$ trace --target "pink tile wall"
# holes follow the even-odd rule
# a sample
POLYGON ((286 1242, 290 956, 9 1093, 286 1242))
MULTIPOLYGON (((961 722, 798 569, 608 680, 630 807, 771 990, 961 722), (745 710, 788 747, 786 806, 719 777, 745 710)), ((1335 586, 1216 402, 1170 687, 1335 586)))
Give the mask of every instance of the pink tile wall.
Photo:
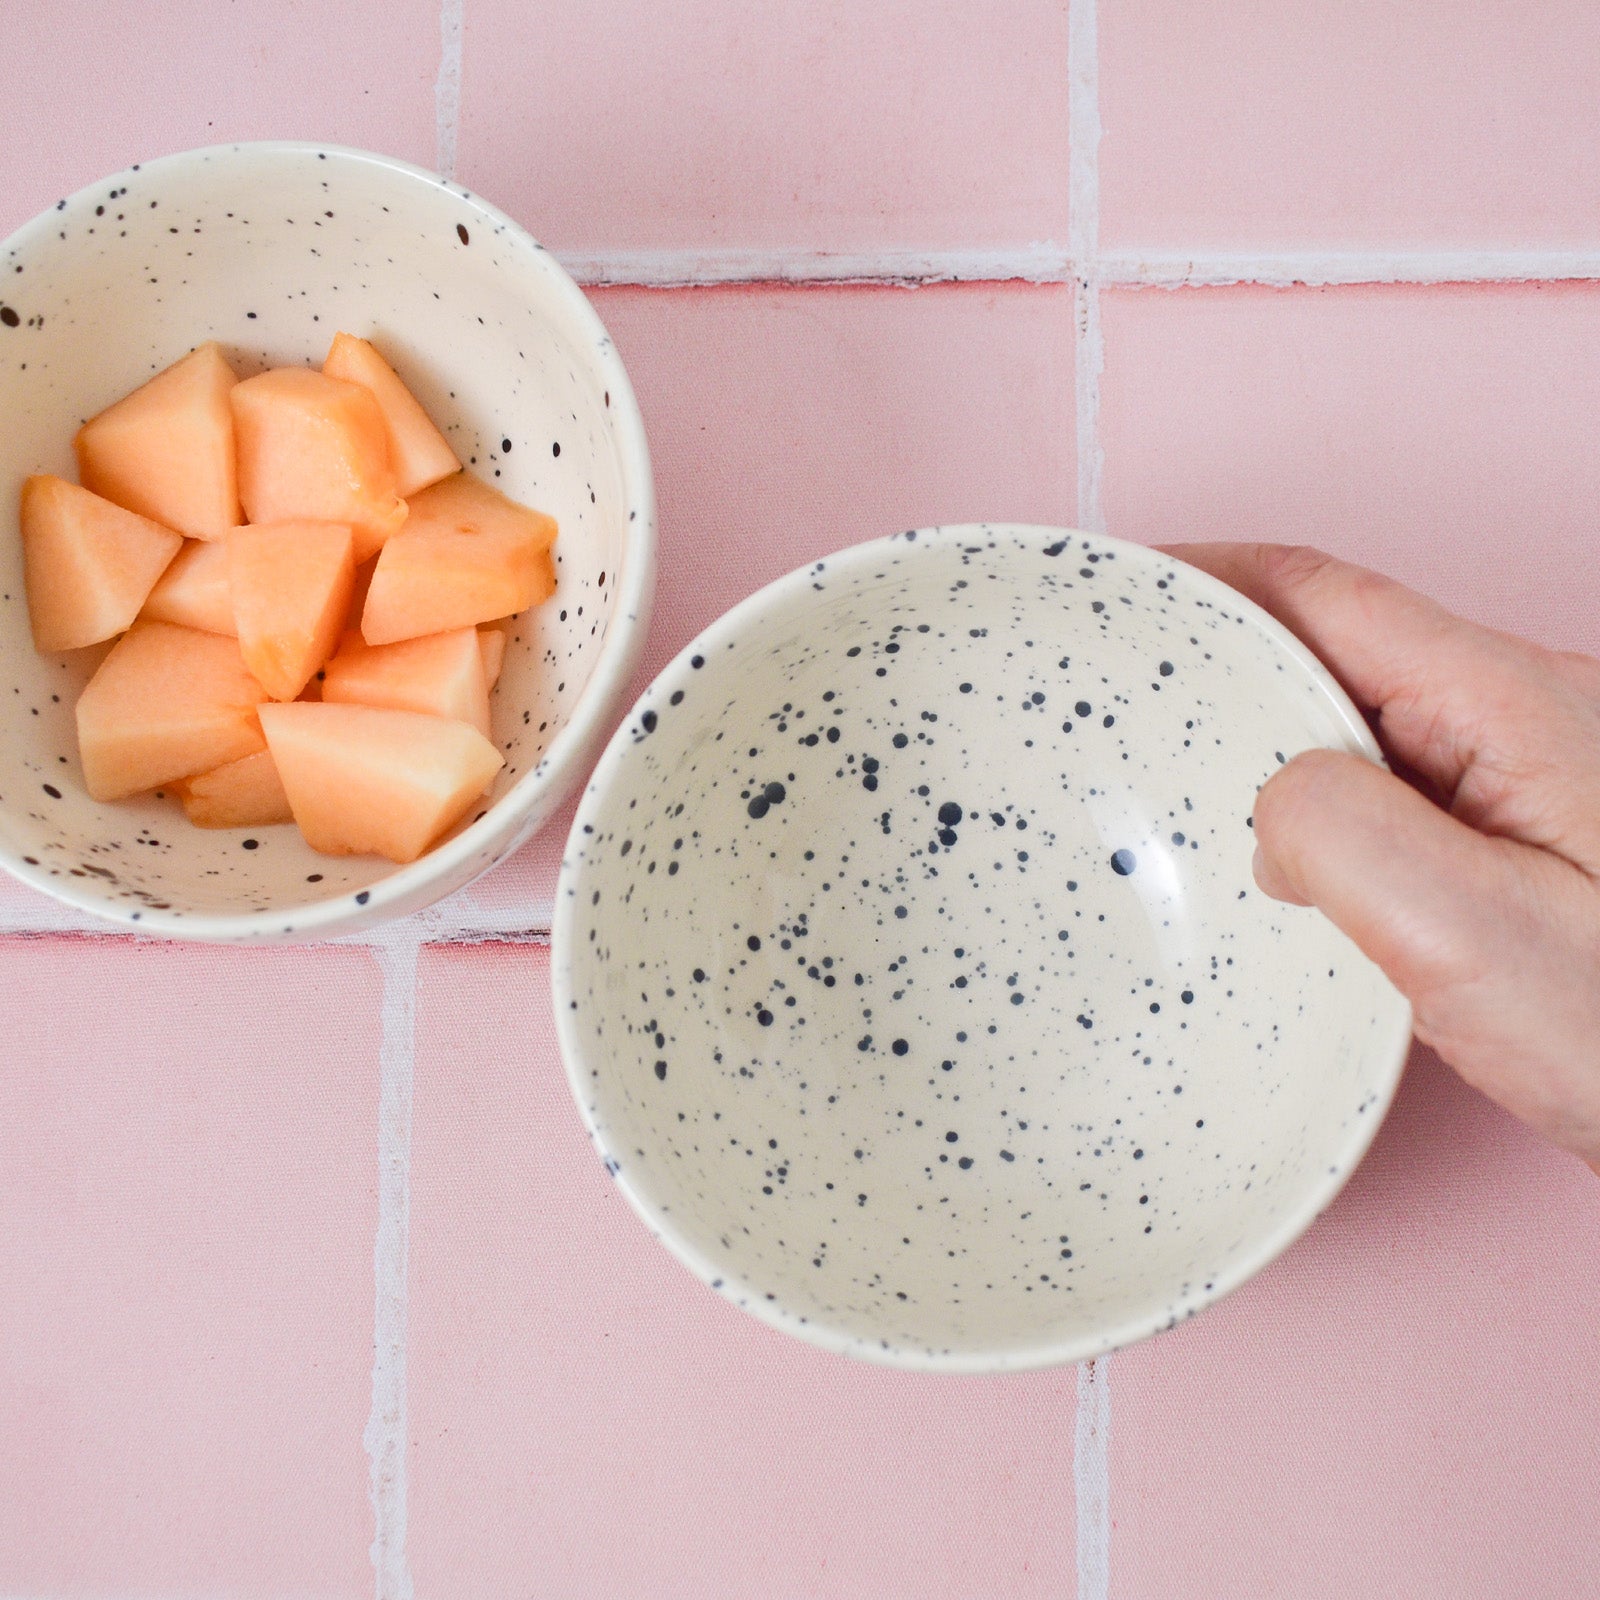
POLYGON ((552 248, 580 251, 797 247, 834 253, 885 247, 1014 246, 1067 237, 1067 7, 1058 0, 1024 0, 980 11, 960 0, 774 0, 757 8, 710 0, 663 6, 632 0, 598 6, 577 0, 527 6, 516 0, 468 0, 464 14, 460 172, 464 181, 494 194, 552 248))
POLYGON ((1057 1596, 1069 1589, 1072 1574, 1071 1371, 1013 1380, 938 1380, 886 1372, 804 1347, 746 1318, 696 1282, 653 1242, 608 1180, 573 1112, 551 1029, 547 950, 501 946, 423 956, 414 1101, 410 1353, 410 1557, 419 1595, 574 1595, 878 1597, 1057 1596))
POLYGON ((1292 292, 1257 288, 1193 291, 1120 291, 1104 297, 1106 368, 1103 385, 1106 514, 1111 532, 1134 539, 1253 539, 1313 543, 1394 574, 1480 621, 1521 631, 1558 648, 1600 649, 1594 594, 1600 538, 1600 450, 1593 448, 1600 409, 1600 292, 1588 284, 1515 286, 1376 286, 1292 292))
POLYGON ((4 18, 0 142, 6 157, 0 179, 0 237, 61 197, 134 162, 186 148, 249 139, 315 139, 377 149, 430 167, 436 151, 432 86, 438 63, 439 18, 436 0, 343 0, 338 6, 303 0, 218 5, 202 0, 165 0, 158 6, 83 0, 50 0, 50 4, 7 6, 4 18))
POLYGON ((0 1531, 0 1592, 16 1595, 370 1595, 368 1472, 361 1439, 371 1400, 378 989, 371 955, 356 949, 225 951, 43 938, 0 948, 0 1531))
POLYGON ((1600 1437, 1594 1428, 1600 1293, 1600 1184, 1574 1159, 1554 1154, 1420 1050, 1373 1152, 1334 1207, 1284 1260, 1206 1317, 1114 1359, 1114 1592, 1118 1595, 1406 1596, 1411 1600, 1510 1595, 1545 1600, 1591 1593, 1599 1550, 1600 1437))
MULTIPOLYGON (((1597 1186, 1420 1054, 1370 1161, 1306 1241, 1220 1309, 1108 1363, 1110 1437, 1089 1435, 1072 1371, 1001 1382, 928 1382, 850 1365, 780 1339, 696 1287, 624 1209, 585 1147, 553 1051, 544 950, 490 945, 423 952, 415 1060, 406 1046, 406 962, 354 947, 221 953, 74 938, 0 941, 0 1595, 348 1595, 487 1595, 1276 1597, 1585 1595, 1600 1561, 1597 1186), (383 1171, 410 1171, 409 1418, 378 1520, 369 1501, 382 1016, 390 1112, 415 1068, 414 1145, 382 1129, 383 1171)), ((98 175, 157 152, 237 137, 326 137, 430 164, 455 154, 460 176, 603 279, 864 273, 869 287, 616 289, 595 294, 640 391, 661 490, 663 576, 646 673, 750 589, 831 548, 903 526, 974 517, 1076 521, 1099 510, 1121 536, 1305 538, 1392 571, 1472 615, 1567 648, 1597 649, 1600 368, 1600 114, 1591 88, 1600 14, 1575 0, 1530 7, 1105 0, 666 7, 474 0, 142 6, 65 0, 8 14, 0 63, 0 233, 98 175), (1284 281, 1338 256, 1347 277, 1493 272, 1488 251, 1546 252, 1533 269, 1575 284, 1130 291, 1116 277, 1152 254, 1214 278, 1265 254, 1284 281), (885 281, 931 253, 935 271, 1057 279, 902 289, 885 281), (1082 292, 1058 260, 1069 235, 1105 252, 1082 292), (1069 216, 1069 130, 1102 136, 1077 148, 1080 212, 1069 216)), ((545 921, 566 817, 446 913, 463 924, 545 921)), ((0 884, 0 928, 56 925, 37 896, 0 884)))
POLYGON ((1600 104, 1593 92, 1593 65, 1600 51, 1600 11, 1585 0, 1546 0, 1534 9, 1487 0, 1397 5, 1375 0, 1321 6, 1302 0, 1231 0, 1199 10, 1182 0, 1115 0, 1100 7, 1102 241, 1117 248, 1151 246, 1182 251, 1370 247, 1588 247, 1600 243, 1600 104))

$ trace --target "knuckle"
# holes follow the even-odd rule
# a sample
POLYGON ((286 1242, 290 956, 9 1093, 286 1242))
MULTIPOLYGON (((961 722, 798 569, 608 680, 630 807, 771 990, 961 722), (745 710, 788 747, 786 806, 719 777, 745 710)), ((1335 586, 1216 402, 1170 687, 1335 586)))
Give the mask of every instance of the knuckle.
POLYGON ((1313 545, 1262 546, 1260 557, 1264 579, 1272 588, 1295 597, 1297 603, 1319 613, 1332 608, 1363 620, 1369 628, 1388 632, 1397 609, 1409 615, 1412 625, 1432 636, 1456 620, 1440 608, 1381 572, 1343 560, 1313 545))
POLYGON ((1566 683, 1588 699, 1600 702, 1600 660, 1581 652, 1573 651, 1553 652, 1551 659, 1553 666, 1566 683))
POLYGON ((1260 546, 1258 559, 1264 576, 1273 586, 1296 589, 1316 584, 1336 565, 1336 558, 1316 547, 1308 545, 1282 545, 1270 544, 1260 546))

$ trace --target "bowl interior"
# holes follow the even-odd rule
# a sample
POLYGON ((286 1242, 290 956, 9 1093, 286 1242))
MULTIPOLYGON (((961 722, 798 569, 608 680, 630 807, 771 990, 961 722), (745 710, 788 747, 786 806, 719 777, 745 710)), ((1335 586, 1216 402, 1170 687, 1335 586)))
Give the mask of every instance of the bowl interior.
MULTIPOLYGON (((508 758, 490 800, 527 785, 612 641, 630 526, 640 502, 619 458, 618 417, 632 395, 611 395, 606 366, 615 358, 575 289, 543 250, 483 203, 411 168, 357 152, 302 146, 243 146, 188 153, 146 164, 84 191, 22 229, 0 252, 0 296, 18 323, 0 328, 0 398, 8 421, 0 451, 0 852, 22 875, 83 904, 159 924, 205 913, 287 912, 350 899, 397 872, 380 859, 317 856, 291 827, 208 833, 190 827, 168 797, 100 806, 83 791, 75 749, 72 704, 107 647, 43 658, 29 640, 17 526, 17 489, 30 472, 76 477, 71 446, 77 425, 203 340, 219 339, 242 376, 275 364, 319 363, 338 329, 374 339, 473 471, 511 495, 556 516, 558 595, 512 626, 503 677, 494 695, 494 738, 508 758)), ((430 857, 404 872, 424 878, 430 857)))
POLYGON ((558 902, 556 987, 565 1050, 579 1102, 615 1175, 652 1226, 704 1278, 759 1316, 836 1348, 911 1364, 994 1369, 1084 1356, 1168 1324, 1236 1283, 1308 1224, 1363 1151, 1395 1084, 1410 1017, 1383 977, 1320 915, 1275 904, 1253 886, 1249 818, 1257 788, 1285 757, 1316 744, 1374 752, 1349 703, 1306 653, 1230 591, 1149 551, 1077 534, 1000 527, 933 530, 855 549, 781 582, 730 614, 660 676, 607 753, 577 818, 558 902))

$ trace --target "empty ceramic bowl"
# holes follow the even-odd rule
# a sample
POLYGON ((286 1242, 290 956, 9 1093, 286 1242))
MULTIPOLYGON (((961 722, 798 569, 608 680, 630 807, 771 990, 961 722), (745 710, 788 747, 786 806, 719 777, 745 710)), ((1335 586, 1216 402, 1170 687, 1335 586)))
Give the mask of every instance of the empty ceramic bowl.
POLYGON ((0 401, 8 422, 0 441, 0 862, 27 882, 113 921, 175 936, 279 940, 337 933, 415 909, 464 883, 524 841, 582 779, 617 708, 643 639, 654 582, 654 501, 643 427, 619 356, 587 300, 550 255, 504 215, 458 187, 386 157, 310 144, 250 144, 188 152, 134 167, 61 202, 0 245, 0 401), (99 805, 82 789, 72 707, 104 649, 41 658, 30 641, 17 524, 17 491, 30 472, 76 477, 71 444, 78 425, 204 340, 219 339, 241 377, 275 364, 320 364, 336 330, 371 337, 392 361, 474 474, 558 519, 557 594, 512 627, 502 677, 493 697, 493 736, 507 761, 487 799, 450 838, 412 865, 316 855, 293 827, 205 832, 190 826, 170 798, 99 805))
POLYGON ((1295 751, 1325 745, 1378 756, 1362 720, 1319 664, 1270 618, 1214 580, 1152 551, 1077 532, 1000 525, 934 528, 856 547, 778 581, 721 619, 660 675, 611 742, 580 805, 560 877, 553 970, 559 1032, 574 1094, 608 1168, 654 1233, 710 1286, 769 1323, 839 1351, 927 1370, 1001 1371, 1083 1358, 1172 1325, 1241 1282, 1291 1242, 1329 1201, 1365 1150, 1394 1091, 1409 1038, 1409 1009, 1374 966, 1317 913, 1268 900, 1252 882, 1250 814, 1259 785, 1295 751))

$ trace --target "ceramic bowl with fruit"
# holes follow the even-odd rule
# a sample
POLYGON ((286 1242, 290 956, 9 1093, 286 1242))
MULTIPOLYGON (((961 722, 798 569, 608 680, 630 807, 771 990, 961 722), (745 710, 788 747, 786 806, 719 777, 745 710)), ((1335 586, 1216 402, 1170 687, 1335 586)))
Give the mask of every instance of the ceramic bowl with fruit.
POLYGON ((257 941, 329 936, 414 910, 464 884, 524 841, 583 777, 639 654, 654 586, 654 498, 642 423, 619 357, 588 301, 551 257, 510 220, 462 189, 385 157, 311 144, 248 144, 185 153, 137 166, 60 202, 0 246, 0 390, 10 424, 0 450, 0 835, 0 862, 25 881, 103 918, 171 936, 257 941))

